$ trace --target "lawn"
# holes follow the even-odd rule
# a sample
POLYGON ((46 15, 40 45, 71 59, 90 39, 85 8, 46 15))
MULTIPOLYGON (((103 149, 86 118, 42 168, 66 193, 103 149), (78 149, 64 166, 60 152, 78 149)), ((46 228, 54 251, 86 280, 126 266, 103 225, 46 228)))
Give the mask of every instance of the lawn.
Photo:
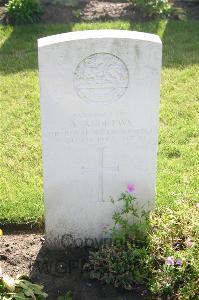
POLYGON ((199 202, 198 188, 199 184, 199 64, 199 21, 156 21, 148 23, 134 24, 123 22, 89 24, 53 25, 39 25, 19 27, 0 26, 0 100, 1 122, 0 145, 1 162, 0 197, 0 226, 27 224, 32 225, 43 223, 43 201, 42 178, 41 149, 40 115, 39 108, 39 87, 37 57, 37 39, 44 36, 70 31, 93 29, 119 29, 144 31, 158 34, 163 40, 163 63, 161 93, 161 104, 157 182, 157 205, 161 208, 166 206, 174 209, 178 207, 185 201, 191 205, 199 202))

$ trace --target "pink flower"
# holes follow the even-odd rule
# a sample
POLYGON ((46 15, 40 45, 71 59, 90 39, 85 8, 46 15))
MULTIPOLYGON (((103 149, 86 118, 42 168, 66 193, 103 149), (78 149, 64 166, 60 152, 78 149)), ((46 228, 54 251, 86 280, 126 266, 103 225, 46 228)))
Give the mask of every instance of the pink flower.
POLYGON ((175 262, 175 265, 178 266, 182 266, 183 262, 181 259, 177 259, 175 262))
POLYGON ((127 189, 129 193, 133 193, 131 192, 135 191, 135 185, 133 184, 128 184, 127 189))
POLYGON ((165 264, 170 266, 174 266, 174 259, 172 257, 168 257, 165 261, 165 264))
POLYGON ((199 210, 199 203, 197 203, 196 205, 196 209, 197 207, 199 210))
POLYGON ((102 224, 102 229, 105 230, 110 226, 107 224, 102 224))
POLYGON ((195 242, 194 244, 194 241, 189 238, 185 241, 185 245, 190 248, 193 246, 194 246, 195 242))

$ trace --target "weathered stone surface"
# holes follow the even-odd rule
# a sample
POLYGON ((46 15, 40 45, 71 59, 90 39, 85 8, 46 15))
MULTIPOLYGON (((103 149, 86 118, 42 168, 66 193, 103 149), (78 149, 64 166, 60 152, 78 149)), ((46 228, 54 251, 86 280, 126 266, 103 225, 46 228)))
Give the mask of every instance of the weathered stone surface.
POLYGON ((41 105, 45 201, 46 231, 49 242, 68 233, 77 238, 100 238, 102 234, 102 228, 104 224, 110 224, 114 208, 110 200, 110 196, 116 197, 126 189, 127 184, 132 183, 136 186, 136 196, 138 200, 138 206, 149 210, 154 206, 159 104, 160 75, 162 47, 159 37, 155 35, 137 32, 108 30, 99 30, 62 34, 43 38, 38 41, 39 49, 39 67, 41 90, 41 105))

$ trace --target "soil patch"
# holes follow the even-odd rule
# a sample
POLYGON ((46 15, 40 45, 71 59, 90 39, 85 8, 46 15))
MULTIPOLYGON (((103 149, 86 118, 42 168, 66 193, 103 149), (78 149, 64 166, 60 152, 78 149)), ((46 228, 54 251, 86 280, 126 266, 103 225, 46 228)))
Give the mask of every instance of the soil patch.
MULTIPOLYGON (((68 7, 58 4, 55 5, 51 4, 46 4, 43 8, 43 14, 41 18, 41 23, 59 23, 82 22, 87 22, 108 21, 121 20, 134 22, 139 21, 146 21, 150 18, 143 17, 136 12, 130 2, 126 0, 90 0, 86 3, 82 3, 77 7, 68 7)), ((199 3, 191 2, 177 1, 173 0, 174 5, 179 8, 183 9, 186 15, 190 19, 194 19, 199 20, 199 3)), ((0 23, 8 23, 8 19, 6 15, 6 9, 4 6, 0 6, 0 23)), ((178 20, 178 15, 171 17, 178 20)))
POLYGON ((137 300, 146 299, 146 291, 141 286, 136 286, 134 290, 130 292, 112 288, 111 286, 102 284, 98 281, 91 280, 88 272, 84 272, 82 268, 88 256, 88 249, 82 248, 78 248, 70 249, 70 251, 51 251, 46 248, 44 236, 41 234, 29 234, 19 233, 12 235, 5 235, 0 238, 0 265, 3 271, 8 274, 14 276, 18 274, 28 274, 33 281, 44 285, 45 289, 49 296, 48 300, 56 300, 58 295, 65 294, 67 290, 71 290, 73 294, 73 300, 137 300))
POLYGON ((45 6, 43 15, 41 19, 41 23, 58 23, 81 22, 86 22, 107 21, 111 21, 120 19, 127 20, 136 20, 135 12, 133 10, 132 5, 128 2, 124 1, 124 2, 119 1, 115 3, 115 0, 111 1, 102 1, 92 0, 87 3, 75 8, 66 7, 62 5, 49 5, 45 6))
MULTIPOLYGON (((121 20, 134 22, 139 21, 146 21, 150 19, 148 17, 144 17, 138 14, 133 7, 133 5, 127 0, 90 0, 86 3, 84 3, 79 6, 80 7, 72 8, 59 5, 48 5, 44 7, 44 13, 41 21, 44 23, 53 23, 82 22, 87 22, 108 21, 121 20)), ((179 1, 172 0, 175 6, 182 9, 188 18, 199 20, 199 3, 179 1)), ((170 18, 174 19, 178 19, 179 16, 175 15, 170 18)))
POLYGON ((188 18, 191 19, 199 20, 199 1, 198 3, 194 2, 187 2, 181 1, 177 0, 179 1, 173 1, 174 5, 177 7, 178 7, 182 8, 185 12, 188 18))

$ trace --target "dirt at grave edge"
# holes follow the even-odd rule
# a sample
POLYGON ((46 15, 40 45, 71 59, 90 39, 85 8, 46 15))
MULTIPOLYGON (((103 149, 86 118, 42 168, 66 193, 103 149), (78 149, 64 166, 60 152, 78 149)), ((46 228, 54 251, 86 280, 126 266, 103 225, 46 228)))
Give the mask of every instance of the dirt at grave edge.
POLYGON ((49 295, 48 300, 56 300, 59 295, 62 295, 71 290, 73 294, 73 300, 137 300, 146 299, 146 292, 142 286, 135 286, 134 290, 130 292, 118 289, 115 289, 109 285, 103 284, 96 280, 91 280, 89 273, 82 270, 82 268, 88 256, 88 249, 80 248, 74 248, 69 251, 49 251, 45 246, 45 240, 43 234, 14 233, 6 235, 0 237, 0 264, 2 271, 14 277, 19 274, 27 274, 35 282, 44 285, 44 289, 49 295))

